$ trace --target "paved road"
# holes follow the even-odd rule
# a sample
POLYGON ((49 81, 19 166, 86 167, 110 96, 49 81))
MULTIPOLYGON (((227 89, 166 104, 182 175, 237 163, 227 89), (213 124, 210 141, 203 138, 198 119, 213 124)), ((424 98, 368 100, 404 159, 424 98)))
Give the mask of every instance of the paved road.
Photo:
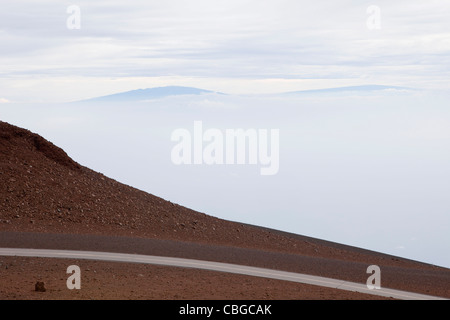
POLYGON ((305 274, 282 271, 216 262, 179 258, 132 254, 113 253, 86 251, 60 250, 36 249, 0 248, 0 256, 44 257, 49 258, 82 259, 147 264, 169 266, 199 269, 260 277, 288 281, 357 292, 368 294, 405 300, 445 300, 445 299, 437 297, 403 291, 384 288, 371 290, 364 284, 357 283, 322 277, 314 276, 305 274))

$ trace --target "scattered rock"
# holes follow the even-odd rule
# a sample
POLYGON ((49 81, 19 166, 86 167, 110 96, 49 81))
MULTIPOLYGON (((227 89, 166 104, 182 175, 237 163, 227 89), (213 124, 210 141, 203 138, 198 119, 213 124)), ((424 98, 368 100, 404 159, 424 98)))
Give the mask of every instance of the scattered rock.
POLYGON ((35 291, 38 292, 46 292, 45 283, 43 282, 38 281, 37 283, 36 281, 35 287, 35 291))

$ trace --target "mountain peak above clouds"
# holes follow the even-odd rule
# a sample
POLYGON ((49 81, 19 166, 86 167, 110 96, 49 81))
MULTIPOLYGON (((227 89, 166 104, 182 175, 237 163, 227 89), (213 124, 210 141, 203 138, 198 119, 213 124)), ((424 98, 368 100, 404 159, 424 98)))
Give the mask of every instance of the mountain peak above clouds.
MULTIPOLYGON (((167 86, 163 87, 158 87, 142 89, 139 89, 102 96, 74 102, 79 103, 110 103, 133 102, 140 102, 174 96, 184 96, 189 95, 191 96, 211 94, 226 95, 225 93, 191 87, 177 86, 167 86)), ((359 86, 351 86, 327 88, 307 90, 302 90, 280 93, 282 95, 324 94, 349 94, 349 93, 362 95, 375 93, 376 92, 397 92, 412 91, 416 89, 412 88, 396 86, 376 85, 361 85, 359 86)))
POLYGON ((172 96, 187 95, 218 94, 223 94, 218 92, 202 89, 190 87, 176 86, 168 86, 164 87, 159 87, 133 90, 99 97, 89 99, 80 101, 81 102, 136 102, 154 99, 167 97, 172 96))

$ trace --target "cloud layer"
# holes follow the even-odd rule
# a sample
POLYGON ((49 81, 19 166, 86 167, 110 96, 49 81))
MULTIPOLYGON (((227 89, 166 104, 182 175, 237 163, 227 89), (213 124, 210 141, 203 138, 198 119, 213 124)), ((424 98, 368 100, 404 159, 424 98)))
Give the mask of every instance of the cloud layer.
POLYGON ((346 85, 372 83, 433 88, 448 88, 447 80, 450 75, 450 21, 450 3, 441 1, 395 1, 376 1, 380 11, 381 30, 368 30, 366 23, 370 16, 366 11, 372 1, 323 1, 316 3, 289 0, 275 1, 235 0, 224 2, 171 0, 163 2, 138 1, 131 3, 120 1, 77 1, 81 11, 81 30, 70 30, 66 27, 68 2, 26 0, 4 3, 0 15, 0 39, 2 46, 0 53, 0 92, 9 92, 13 100, 25 100, 23 88, 32 99, 47 101, 53 99, 49 88, 55 82, 68 84, 58 90, 63 101, 63 94, 72 98, 85 98, 114 92, 104 89, 118 87, 112 79, 131 80, 121 91, 132 89, 131 79, 151 79, 154 84, 206 85, 206 89, 222 91, 225 78, 231 91, 252 91, 256 80, 267 92, 276 80, 293 81, 299 90, 328 86, 332 82, 346 85), (168 79, 176 79, 174 83, 168 83, 168 79))

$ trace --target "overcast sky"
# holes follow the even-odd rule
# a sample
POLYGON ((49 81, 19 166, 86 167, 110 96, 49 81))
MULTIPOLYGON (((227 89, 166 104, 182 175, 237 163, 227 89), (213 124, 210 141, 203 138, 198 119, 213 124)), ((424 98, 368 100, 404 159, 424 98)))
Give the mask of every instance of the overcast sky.
POLYGON ((0 17, 0 102, 15 101, 70 101, 140 88, 170 85, 184 85, 231 93, 261 93, 364 84, 398 85, 423 88, 448 89, 450 73, 450 1, 315 1, 279 0, 183 1, 179 0, 157 1, 85 1, 15 0, 2 2, 0 17), (71 14, 66 11, 71 4, 80 7, 81 29, 67 29, 67 21, 71 14), (380 29, 370 30, 366 23, 374 14, 366 10, 373 4, 380 8, 380 29))

